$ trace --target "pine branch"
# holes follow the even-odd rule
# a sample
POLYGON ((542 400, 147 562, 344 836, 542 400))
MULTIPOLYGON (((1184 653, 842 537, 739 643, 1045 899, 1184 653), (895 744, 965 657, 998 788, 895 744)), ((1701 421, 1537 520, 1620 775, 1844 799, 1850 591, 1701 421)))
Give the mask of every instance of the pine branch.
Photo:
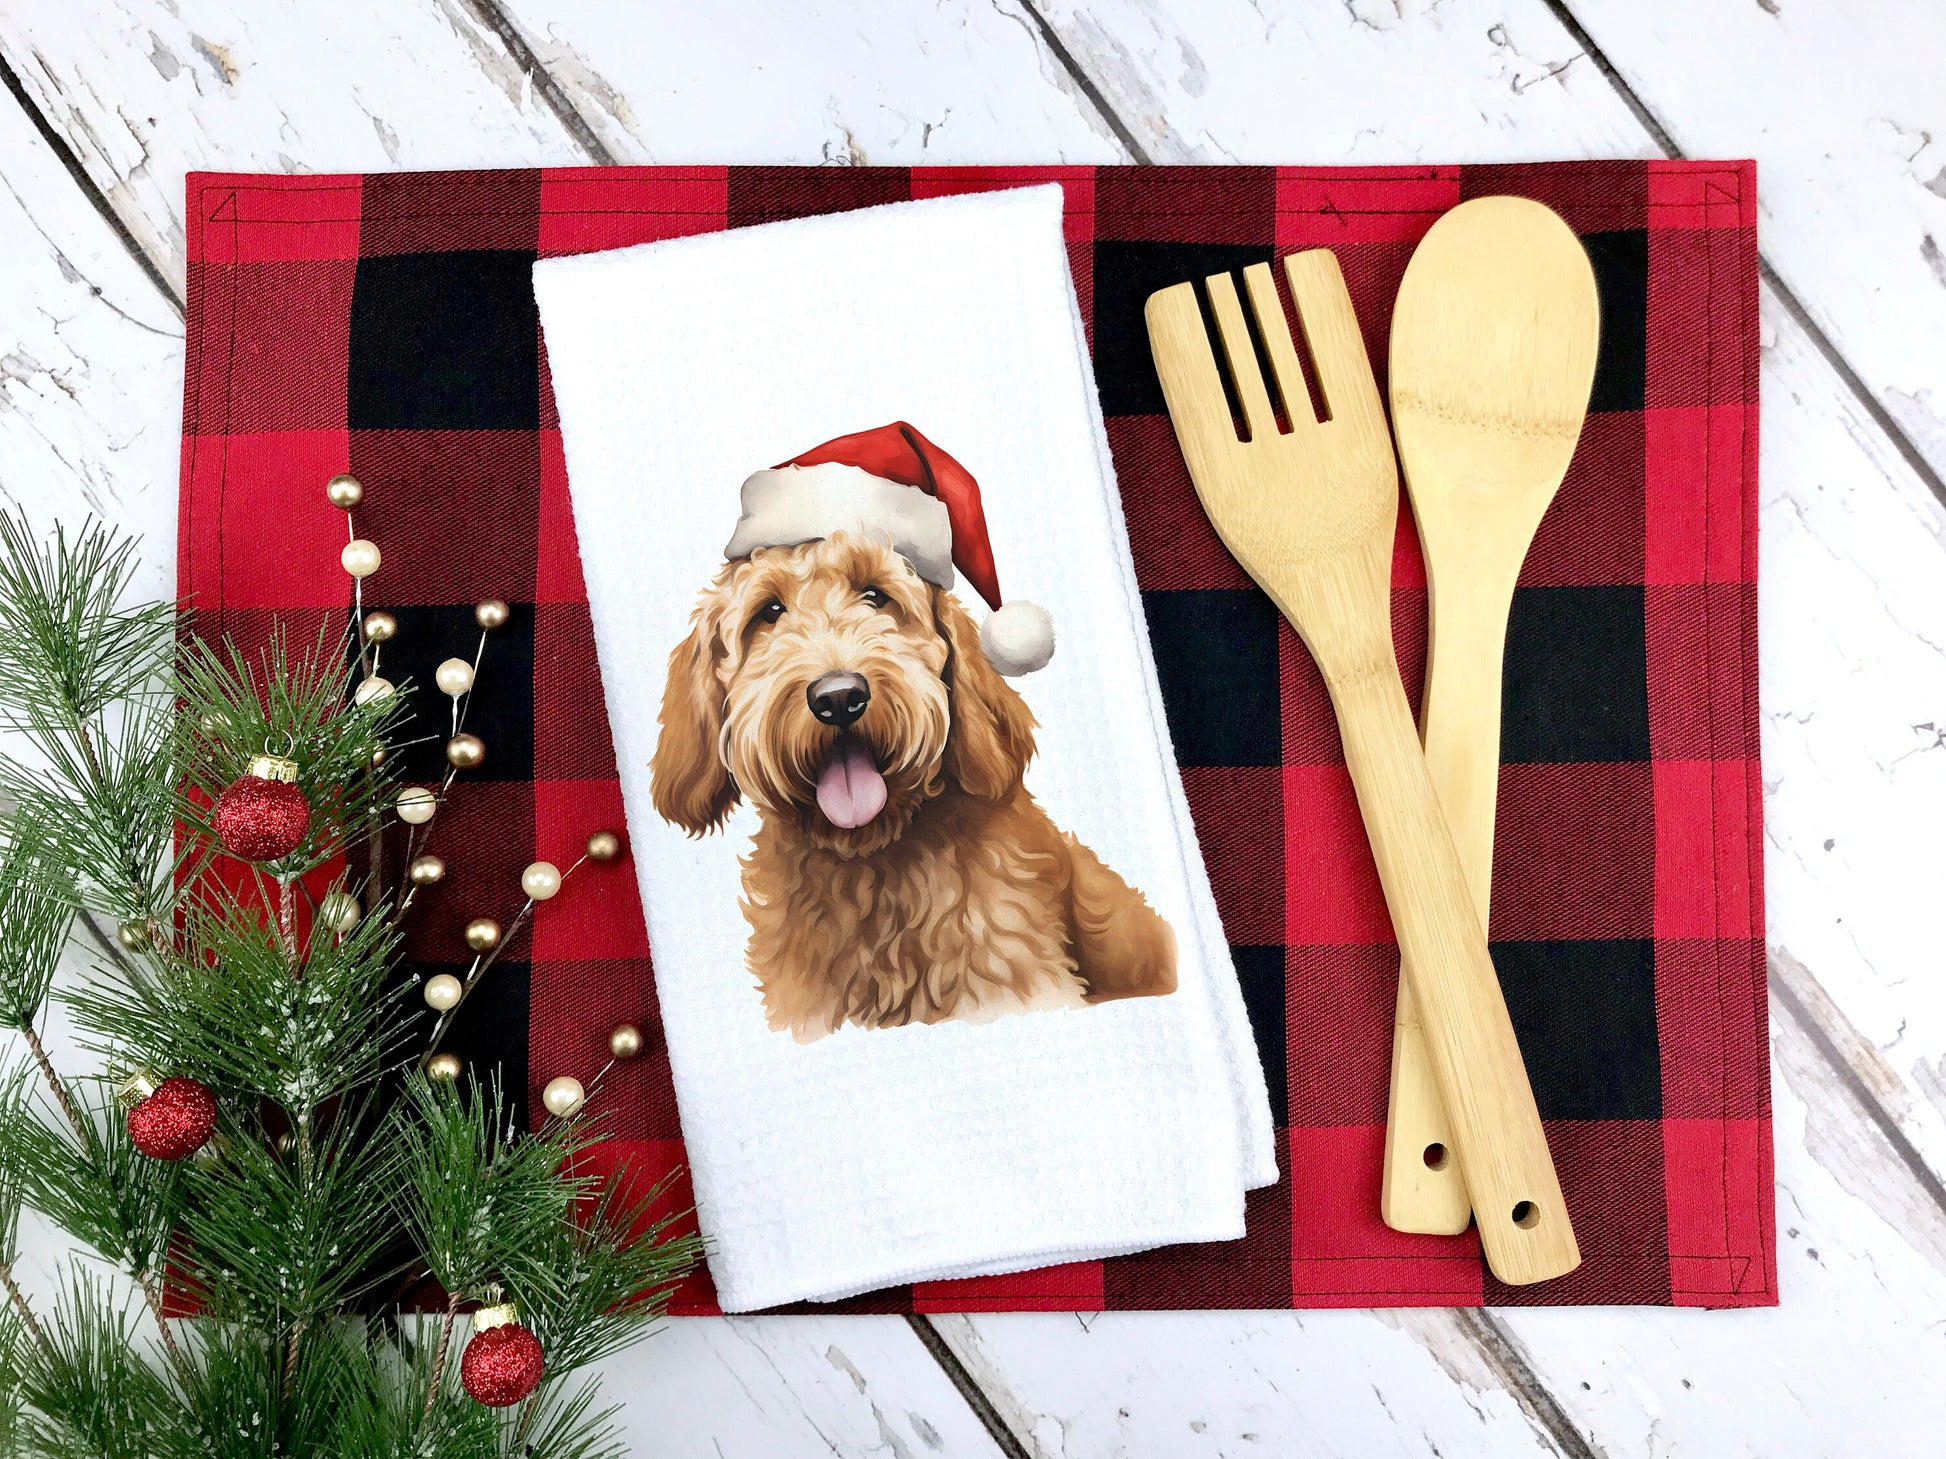
POLYGON ((80 1459, 152 1459, 153 1438, 179 1422, 166 1383, 139 1355, 128 1313, 114 1304, 107 1287, 77 1264, 71 1268, 44 1346, 29 1346, 16 1355, 16 1379, 25 1411, 20 1424, 27 1452, 80 1459))
MULTIPOLYGON (((21 1191, 10 1166, 0 1160, 0 1286, 4 1286, 8 1301, 24 1330, 38 1343, 45 1346, 48 1340, 31 1305, 18 1285, 13 1272, 21 1191)), ((33 1077, 22 1070, 9 1070, 0 1086, 0 1129, 28 1116, 24 1107, 24 1091, 33 1077)))
POLYGON ((74 904, 63 883, 63 870, 40 826, 34 823, 16 823, 7 827, 6 844, 0 848, 0 1000, 8 1017, 23 1028, 31 1028, 45 1002, 74 918, 74 904))
POLYGON ((58 528, 51 543, 37 545, 23 514, 0 513, 0 706, 53 709, 84 742, 89 723, 137 686, 165 672, 180 615, 174 604, 154 603, 125 609, 122 604, 139 565, 136 539, 116 536, 91 521, 72 540, 58 528))
POLYGON ((0 1261, 0 1285, 4 1285, 9 1301, 23 1325, 36 1341, 44 1346, 48 1340, 23 1292, 18 1287, 9 1262, 0 1261))
POLYGON ((215 838, 208 814, 222 792, 245 772, 252 758, 266 752, 298 762, 298 784, 311 806, 311 822, 302 845, 267 869, 276 878, 303 877, 378 831, 396 796, 390 764, 373 766, 374 749, 387 743, 406 710, 409 685, 362 706, 347 706, 350 682, 344 642, 327 621, 309 651, 296 655, 281 624, 254 662, 231 643, 218 647, 197 639, 186 643, 179 671, 184 730, 177 746, 187 790, 174 807, 180 819, 206 838, 215 838))
POLYGON ((447 1361, 459 1307, 463 1299, 458 1291, 449 1296, 447 1306, 440 1322, 440 1334, 433 1361, 431 1378, 427 1385, 423 1416, 430 1416, 438 1399, 445 1376, 447 1361))
MULTIPOLYGON (((0 1123, 0 1168, 8 1172, 25 1201, 128 1273, 140 1286, 171 1358, 181 1356, 171 1325, 162 1307, 161 1277, 169 1233, 178 1219, 181 1201, 181 1169, 148 1160, 133 1149, 120 1109, 88 1093, 57 1083, 55 1087, 64 1097, 65 1128, 36 1118, 29 1102, 0 1123)), ((45 1053, 37 1051, 46 1071, 45 1053)))
MULTIPOLYGON (((455 1085, 414 1077, 407 1086, 406 1106, 416 1118, 403 1121, 400 1140, 405 1180, 404 1219, 435 1277, 449 1293, 480 1295, 521 1260, 519 1254, 548 1243, 570 1212, 578 1188, 559 1174, 564 1151, 559 1144, 536 1136, 518 1140, 497 1082, 465 1094, 455 1085)), ((524 1296, 521 1286, 509 1281, 517 1296, 524 1296)))
POLYGON ((19 1028, 44 1080, 78 1139, 85 1143, 90 1139, 90 1132, 85 1125, 72 1095, 54 1067, 32 1022, 22 1021, 19 1028))
MULTIPOLYGON (((465 1459, 516 1454, 601 1459, 619 1452, 591 1384, 569 1385, 564 1376, 646 1332, 670 1283, 695 1260, 694 1238, 676 1238, 655 1192, 575 1172, 595 1125, 584 1119, 547 1122, 536 1135, 516 1129, 496 1085, 466 1091, 403 1073, 414 1019, 396 972, 408 890, 394 906, 378 895, 380 836, 395 800, 396 734, 407 691, 351 706, 352 648, 328 621, 302 650, 278 627, 260 653, 174 636, 185 624, 174 605, 120 606, 134 571, 133 545, 94 524, 38 547, 17 519, 0 516, 0 727, 26 735, 32 758, 0 756, 0 1020, 20 1026, 40 1074, 19 1073, 0 1101, 0 1450, 60 1459, 266 1459, 269 1455, 465 1459), (105 1079, 62 1079, 36 1033, 77 908, 101 957, 62 999, 84 1045, 115 1072, 137 1068, 198 1079, 218 1098, 218 1136, 193 1162, 171 1163, 138 1154, 105 1079), (498 1282, 510 1290, 547 1351, 549 1375, 516 1410, 490 1411, 463 1394, 452 1355, 460 1307, 498 1282), (303 844, 269 866, 235 862, 214 837, 213 805, 259 752, 291 758, 313 815, 303 844), (136 1343, 142 1313, 76 1268, 50 1315, 36 1313, 13 1279, 10 1212, 23 1200, 136 1279, 167 1359, 136 1343), (449 1293, 435 1345, 393 1309, 401 1273, 432 1272, 449 1293), (364 894, 368 909, 348 928, 319 926, 316 887, 364 894), (371 886, 347 887, 340 859, 359 843, 373 846, 371 886), (200 1315, 186 1323, 164 1312, 165 1276, 188 1287, 200 1315), (147 929, 117 943, 94 920, 95 913, 147 929)), ((530 901, 494 954, 476 961, 469 989, 526 926, 530 901)))

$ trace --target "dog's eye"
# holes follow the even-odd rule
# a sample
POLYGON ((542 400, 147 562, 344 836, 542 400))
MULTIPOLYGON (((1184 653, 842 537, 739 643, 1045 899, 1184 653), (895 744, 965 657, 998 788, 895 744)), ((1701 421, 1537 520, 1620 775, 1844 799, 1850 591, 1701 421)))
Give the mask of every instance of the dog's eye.
POLYGON ((772 599, 761 608, 756 616, 757 621, 767 624, 774 624, 786 613, 786 607, 780 600, 772 599))
POLYGON ((889 601, 888 595, 876 587, 867 587, 861 591, 860 595, 864 602, 875 609, 883 609, 889 601))

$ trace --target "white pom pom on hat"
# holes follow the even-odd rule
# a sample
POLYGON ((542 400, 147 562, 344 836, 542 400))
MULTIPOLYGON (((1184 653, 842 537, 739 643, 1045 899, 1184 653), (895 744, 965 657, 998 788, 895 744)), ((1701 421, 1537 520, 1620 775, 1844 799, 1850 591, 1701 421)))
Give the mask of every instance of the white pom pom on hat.
POLYGON ((1044 607, 1022 600, 1014 600, 991 612, 981 627, 980 638, 984 652, 997 671, 1006 676, 1019 676, 1037 671, 1048 663, 1054 651, 1055 637, 1052 617, 1044 607))
POLYGON ((1014 676, 1035 672, 1049 661, 1056 646, 1052 618, 1045 608, 1023 601, 1002 602, 978 484, 967 469, 904 421, 833 439, 771 469, 753 473, 741 486, 741 517, 724 553, 732 561, 765 546, 793 546, 844 530, 869 531, 886 538, 924 580, 951 589, 955 565, 993 609, 980 631, 983 650, 1000 674, 1014 676))

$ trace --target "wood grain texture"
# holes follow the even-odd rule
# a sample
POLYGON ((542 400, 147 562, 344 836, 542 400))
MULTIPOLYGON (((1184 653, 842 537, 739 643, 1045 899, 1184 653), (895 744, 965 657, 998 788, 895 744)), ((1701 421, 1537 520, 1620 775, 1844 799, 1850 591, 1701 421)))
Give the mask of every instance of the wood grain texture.
MULTIPOLYGON (((1934 964, 1932 827, 1945 819, 1946 521, 1924 480, 1777 294, 1764 295, 1763 675, 1770 939, 1791 996, 1773 1000, 1783 1308, 1729 1315, 1637 1310, 1504 1311, 1489 1319, 1418 1311, 952 1318, 953 1343, 1035 1453, 1545 1453, 1696 1456, 1936 1453, 1935 1378, 1946 1362, 1937 1169, 1946 1168, 1946 987, 1926 972, 1934 964)), ((567 95, 626 160, 762 158, 954 163, 1132 158, 1370 163, 1652 154, 1656 145, 1540 0, 1351 0, 1350 4, 1035 2, 1049 32, 1011 0, 937 6, 938 29, 861 0, 763 17, 790 45, 767 51, 728 7, 682 7, 689 48, 679 75, 645 38, 671 7, 513 0, 506 8, 567 95), (600 115, 605 104, 657 122, 635 150, 600 115)), ((42 52, 58 129, 111 185, 103 157, 128 152, 120 214, 167 238, 186 166, 322 170, 389 165, 374 114, 397 134, 402 166, 576 160, 523 73, 467 12, 414 0, 307 21, 280 7, 98 0, 85 6, 0 8, 0 50, 25 78, 42 52), (222 45, 248 29, 242 102, 224 92, 191 36, 222 45), (192 67, 152 88, 149 30, 192 67), (336 22, 330 65, 311 38, 336 22), (143 129, 130 143, 117 104, 143 129)), ((114 245, 63 173, 0 132, 0 172, 36 226, 5 233, 13 277, 0 278, 0 346, 57 368, 0 380, 0 484, 62 516, 87 511, 91 492, 170 555, 180 348, 117 319, 114 308, 168 334, 167 304, 118 287, 114 245), (86 282, 68 292, 37 230, 72 214, 82 231, 54 241, 86 282)), ((1757 65, 1712 38, 1721 23, 1780 24, 1768 7, 1641 0, 1664 23, 1637 54, 1596 26, 1665 126, 1694 149, 1759 155, 1766 206, 1788 185, 1808 211, 1766 213, 1762 243, 1818 225, 1819 190, 1857 176, 1811 146, 1764 150, 1819 105, 1825 68, 1901 75, 1928 54, 1911 40, 1936 13, 1916 0, 1877 3, 1856 37, 1820 42, 1795 29, 1757 65), (1688 113, 1722 107, 1715 141, 1684 131, 1688 113)), ((822 1355, 757 1357, 739 1373, 758 1393, 700 1381, 657 1340, 617 1363, 610 1392, 656 1394, 674 1428, 775 1455, 958 1452, 875 1437, 866 1404, 856 1426, 779 1414, 775 1394, 819 1386, 822 1355)), ((1853 347, 1820 299, 1875 289, 1870 325, 1926 300, 1878 245, 1810 253, 1790 281, 1848 353, 1853 347)), ((880 1370, 840 1338, 888 1416, 910 1352, 880 1370)))
POLYGON ((287 0, 256 4, 209 0, 80 0, 72 6, 13 5, 0 14, 0 47, 32 101, 63 136, 123 223, 180 295, 184 278, 183 175, 193 169, 350 172, 586 161, 583 154, 493 35, 455 0, 359 0, 327 7, 287 0))
POLYGON ((1348 768, 1421 1021, 1425 1049, 1470 1191, 1488 1264, 1502 1281, 1518 1286, 1573 1271, 1581 1260, 1519 1048, 1460 858, 1448 831, 1399 676, 1390 620, 1390 590, 1399 487, 1392 442, 1357 322, 1335 255, 1312 249, 1283 258, 1295 312, 1316 368, 1322 400, 1310 401, 1269 267, 1255 264, 1245 271, 1258 336, 1264 340, 1276 378, 1265 379, 1230 275, 1213 275, 1205 283, 1227 367, 1222 377, 1192 284, 1177 284, 1151 295, 1146 312, 1156 369, 1196 492, 1224 544, 1276 603, 1317 661, 1337 716, 1348 768), (1226 377, 1240 398, 1248 440, 1240 440, 1224 388, 1226 377), (1283 430, 1266 387, 1282 402, 1283 430))
POLYGON ((1759 237, 1763 253, 1815 323, 1921 454, 1936 478, 1946 470, 1946 186, 1946 92, 1940 85, 1940 56, 1946 53, 1946 8, 1927 0, 1877 0, 1865 7, 1826 0, 1569 0, 1565 4, 1675 146, 1690 156, 1755 156, 1759 166, 1759 237), (1867 267, 1844 267, 1845 259, 1870 259, 1867 267))
MULTIPOLYGON (((1593 267, 1575 234, 1546 206, 1518 197, 1487 197, 1464 202, 1440 219, 1416 248, 1399 287, 1391 324, 1388 376, 1393 432, 1426 566, 1430 603, 1426 680, 1420 721, 1427 768, 1447 821, 1480 925, 1488 927, 1499 769, 1503 659, 1512 594, 1533 537, 1567 471, 1586 414, 1601 329, 1593 267)), ((1471 1210, 1463 1161, 1451 1145, 1450 1123, 1438 1094, 1409 969, 1397 1002, 1381 1206, 1386 1224, 1401 1231, 1456 1235, 1466 1228, 1471 1210)))
POLYGON ((620 6, 597 0, 520 0, 505 7, 532 48, 603 143, 619 160, 664 163, 867 164, 1110 162, 1122 159, 1111 129, 1067 73, 1049 57, 1028 12, 1014 0, 945 0, 919 8, 852 0, 809 6, 620 6))

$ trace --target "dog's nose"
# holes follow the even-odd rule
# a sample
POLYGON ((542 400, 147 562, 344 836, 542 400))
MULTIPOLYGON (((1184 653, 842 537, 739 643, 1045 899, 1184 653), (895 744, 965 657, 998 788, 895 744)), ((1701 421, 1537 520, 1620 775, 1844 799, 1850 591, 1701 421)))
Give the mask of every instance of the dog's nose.
POLYGON ((807 696, 812 713, 822 723, 838 729, 848 728, 863 714, 870 698, 869 686, 862 675, 852 672, 832 672, 819 677, 808 686, 807 696))

